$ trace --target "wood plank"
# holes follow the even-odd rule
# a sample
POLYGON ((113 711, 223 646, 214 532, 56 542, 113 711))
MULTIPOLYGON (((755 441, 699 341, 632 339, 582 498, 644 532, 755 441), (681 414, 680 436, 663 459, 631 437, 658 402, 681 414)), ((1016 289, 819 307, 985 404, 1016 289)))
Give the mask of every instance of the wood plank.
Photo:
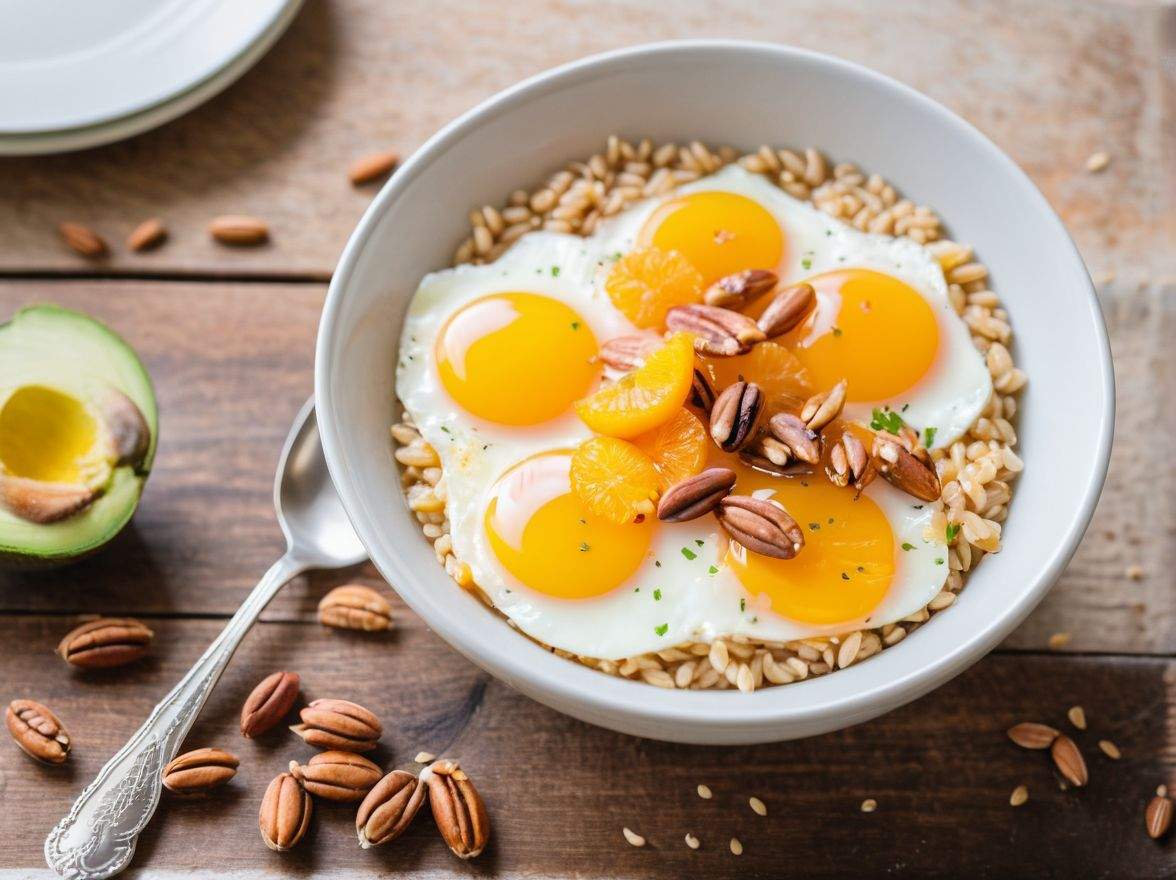
MULTIPOLYGON (((311 0, 267 58, 228 91, 180 120, 124 143, 66 156, 4 160, 0 165, 0 269, 12 271, 87 270, 94 267, 64 248, 53 231, 58 220, 73 219, 93 225, 118 248, 101 270, 327 275, 373 191, 349 186, 344 171, 353 159, 375 149, 413 150, 448 120, 503 87, 546 68, 598 51, 661 38, 725 36, 790 43, 858 61, 920 89, 977 125, 1023 166, 1066 220, 1092 270, 1139 274, 1172 272, 1170 183, 1172 88, 1176 70, 1161 61, 1172 49, 1176 11, 1168 3, 1087 1, 1063 4, 1018 0, 986 5, 960 0, 931 5, 915 0, 887 4, 885 15, 858 0, 800 0, 781 7, 728 0, 683 0, 671 12, 637 0, 600 5, 548 1, 500 5, 489 15, 477 0, 389 3, 378 0, 311 0), (254 250, 226 250, 210 242, 205 229, 210 218, 225 212, 259 214, 273 225, 273 244, 254 250), (126 233, 147 216, 163 216, 172 231, 172 240, 153 254, 127 255, 121 247, 126 233), (1084 171, 1085 159, 1097 149, 1112 155, 1111 167, 1096 176, 1084 171)), ((534 182, 524 160, 518 180, 503 188, 534 182)))
MULTIPOLYGON (((343 877, 355 871, 407 871, 427 877, 465 876, 470 872, 447 853, 424 815, 398 844, 365 853, 355 845, 351 808, 319 804, 308 844, 284 856, 267 852, 258 838, 255 814, 265 785, 291 759, 307 759, 311 750, 283 729, 252 743, 237 734, 238 707, 256 679, 280 667, 301 672, 306 699, 328 695, 355 699, 380 715, 387 729, 377 759, 386 766, 409 761, 419 748, 459 756, 488 801, 495 843, 473 871, 505 877, 776 877, 784 864, 814 877, 875 876, 893 872, 912 877, 1095 876, 1109 878, 1172 876, 1172 840, 1158 846, 1143 833, 1142 807, 1157 784, 1176 782, 1176 660, 993 655, 936 693, 877 721, 824 737, 778 745, 721 749, 664 744, 614 734, 571 720, 488 680, 411 617, 401 617, 392 636, 347 635, 301 624, 262 624, 249 637, 188 741, 191 747, 215 743, 241 756, 241 770, 227 791, 188 803, 168 796, 141 846, 136 866, 206 877, 212 852, 219 872, 287 871, 343 877), (1086 790, 1061 791, 1045 754, 1017 750, 1003 734, 1008 725, 1034 718, 1063 727, 1068 706, 1084 705, 1090 729, 1071 732, 1086 756, 1092 781, 1086 790), (1007 798, 1018 783, 1030 787, 1030 803, 1013 810, 1007 798), (1118 743, 1124 759, 1113 763, 1097 750, 1101 737, 1118 743), (620 836, 626 825, 650 840, 642 851, 629 847, 620 836), (746 804, 752 794, 764 800, 770 813, 758 818, 746 804), (705 802, 694 793, 699 782, 709 784, 716 796, 705 802), (746 846, 740 859, 727 850, 732 835, 746 846), (697 853, 682 842, 687 831, 702 839, 697 853), (861 813, 864 798, 877 799, 877 813, 861 813)), ((41 840, 75 795, 215 634, 217 622, 160 620, 151 658, 120 673, 76 675, 51 655, 61 627, 54 617, 1 618, 0 667, 6 672, 3 700, 25 694, 41 698, 59 714, 76 741, 68 767, 43 769, 9 746, 0 743, 0 772, 6 805, 20 805, 20 822, 6 821, 0 867, 23 871, 41 866, 41 840)))

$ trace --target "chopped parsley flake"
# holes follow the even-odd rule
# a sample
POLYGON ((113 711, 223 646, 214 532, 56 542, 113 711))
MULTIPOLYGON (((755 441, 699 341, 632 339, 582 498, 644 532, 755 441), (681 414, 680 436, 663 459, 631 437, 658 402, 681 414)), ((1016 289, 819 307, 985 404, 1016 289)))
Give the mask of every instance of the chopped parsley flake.
POLYGON ((655 601, 660 601, 662 594, 660 588, 655 588, 653 592, 653 597, 655 601))
POLYGON ((905 402, 901 408, 901 411, 904 412, 909 408, 910 404, 905 402))
POLYGON ((581 542, 581 543, 579 548, 580 552, 586 552, 590 550, 590 545, 586 542, 581 542))
POLYGON ((804 269, 807 270, 811 269, 812 265, 812 261, 810 257, 806 257, 802 259, 801 264, 804 269))
POLYGON ((870 425, 871 429, 877 431, 884 430, 892 434, 897 435, 903 426, 903 420, 898 414, 886 408, 882 409, 874 408, 870 425))
POLYGON ((716 566, 712 565, 708 568, 708 572, 711 576, 717 574, 719 569, 716 566))
POLYGON ((655 560, 654 565, 655 563, 655 567, 661 567, 661 564, 659 560, 655 560))
POLYGON ((914 549, 914 545, 913 545, 908 542, 903 542, 901 546, 904 551, 909 551, 914 549))
POLYGON ((841 328, 834 326, 832 330, 834 337, 839 337, 843 334, 841 328))
POLYGON ((850 576, 845 572, 842 572, 841 575, 842 579, 847 581, 850 580, 850 576))
POLYGON ((745 598, 740 598, 740 610, 741 612, 745 610, 746 606, 746 602, 745 598))
POLYGON ((933 444, 937 431, 937 427, 925 427, 923 435, 923 447, 930 448, 933 444))
POLYGON ((680 549, 682 554, 687 560, 693 560, 697 558, 697 554, 688 547, 684 547, 680 549))
POLYGON ((830 525, 834 524, 835 521, 833 517, 829 517, 827 521, 828 524, 830 525))
POLYGON ((559 277, 561 270, 559 266, 553 265, 550 270, 552 277, 559 277))
POLYGON ((953 524, 949 523, 946 527, 945 532, 946 542, 949 544, 955 540, 960 530, 960 526, 957 524, 953 524))
POLYGON ((820 524, 817 522, 809 522, 808 526, 810 530, 815 531, 820 530, 820 524))
POLYGON ((452 432, 450 428, 446 426, 441 426, 440 430, 448 434, 452 434, 452 432))
POLYGON ((705 544, 704 540, 700 539, 695 539, 695 542, 697 546, 701 547, 705 544))
POLYGON ((944 563, 944 559, 942 558, 936 558, 934 561, 936 565, 943 565, 944 563))
POLYGON ((578 321, 571 322, 571 327, 573 331, 577 331, 582 324, 578 321))
POLYGON ((668 623, 664 623, 659 626, 655 627, 655 633, 659 636, 664 636, 667 632, 669 627, 668 623))

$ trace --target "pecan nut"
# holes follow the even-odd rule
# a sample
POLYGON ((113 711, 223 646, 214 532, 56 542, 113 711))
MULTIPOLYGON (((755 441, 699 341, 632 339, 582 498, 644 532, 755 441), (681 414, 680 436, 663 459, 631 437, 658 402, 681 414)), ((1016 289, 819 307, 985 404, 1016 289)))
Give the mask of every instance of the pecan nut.
POLYGON ((833 484, 842 487, 851 485, 856 489, 861 490, 872 481, 876 473, 863 444, 855 435, 846 431, 830 450, 829 465, 826 469, 826 475, 833 484))
POLYGON ((736 473, 728 468, 717 467, 707 469, 696 475, 680 481, 666 490, 659 501, 657 515, 660 520, 670 522, 680 522, 695 519, 713 510, 722 498, 730 492, 736 481, 736 473))
POLYGON ((403 770, 393 770, 378 781, 360 804, 356 817, 356 829, 360 847, 364 849, 390 842, 400 835, 409 825, 423 804, 427 789, 413 774, 403 770))
POLYGON ((352 802, 362 800, 383 775, 381 769, 369 759, 351 752, 333 750, 318 753, 302 766, 293 760, 289 764, 289 771, 312 795, 336 802, 352 802))
POLYGON ((788 332, 800 324, 815 300, 815 292, 810 284, 800 283, 780 291, 767 306, 758 319, 757 325, 767 338, 774 338, 788 332))
POLYGON ((291 730, 309 744, 318 748, 354 752, 365 752, 374 749, 382 732, 382 726, 375 715, 360 705, 342 699, 319 699, 313 701, 299 712, 302 723, 290 726, 291 730))
POLYGON ((66 634, 58 645, 57 652, 63 659, 75 666, 88 669, 117 667, 134 661, 143 656, 154 635, 153 631, 137 620, 126 618, 100 618, 83 623, 66 634))
POLYGON ((276 726, 292 708, 298 696, 300 685, 300 678, 297 673, 280 671, 268 676, 257 684, 244 703, 241 711, 240 728, 243 736, 250 738, 260 735, 276 726))
POLYGON ((889 434, 876 434, 873 442, 872 463, 879 473, 897 488, 922 501, 933 501, 939 499, 941 492, 941 485, 937 474, 931 465, 910 452, 899 438, 889 434))
POLYGON ((779 280, 777 274, 767 269, 748 269, 725 276, 710 286, 703 295, 705 303, 712 306, 734 309, 738 309, 766 294, 774 288, 779 280))
POLYGON ((692 385, 688 398, 691 405, 708 417, 712 411, 716 398, 715 393, 706 375, 702 370, 695 368, 693 374, 692 385))
POLYGON ((739 312, 702 304, 690 304, 671 308, 666 314, 666 328, 673 332, 683 331, 693 333, 695 351, 704 355, 730 357, 748 352, 755 343, 763 341, 766 337, 753 320, 739 312))
POLYGON ((463 859, 474 858, 483 851, 489 839, 490 827, 485 805, 470 779, 455 761, 441 760, 429 766, 422 774, 422 781, 427 785, 432 813, 444 840, 454 854, 463 859))
POLYGON ((817 433, 809 428, 799 417, 789 413, 776 413, 769 421, 769 430, 773 438, 785 446, 792 457, 810 464, 816 464, 820 459, 820 447, 817 433))
POLYGON ((387 599, 373 588, 357 583, 334 588, 323 597, 318 606, 318 615, 321 623, 330 627, 371 632, 388 630, 392 627, 391 606, 387 599))
POLYGON ((163 786, 173 793, 186 796, 201 794, 227 783, 235 775, 239 762, 235 756, 221 749, 205 747, 187 752, 176 757, 164 767, 161 776, 163 786))
POLYGON ((621 373, 628 372, 642 365, 647 357, 665 343, 658 334, 651 332, 643 332, 614 338, 602 345, 596 357, 606 366, 621 373))
POLYGON ((34 759, 49 764, 63 764, 69 755, 71 742, 68 734, 58 718, 43 704, 27 699, 15 699, 8 705, 5 715, 7 729, 17 746, 34 759))
POLYGON ((722 450, 729 452, 737 451, 745 446, 754 438, 764 406, 764 396, 758 385, 740 380, 727 387, 717 398, 710 414, 710 434, 722 450))
POLYGON ((737 541, 751 551, 774 558, 787 559, 794 558, 804 545, 804 537, 800 526, 782 507, 769 501, 748 496, 727 496, 720 503, 716 513, 721 525, 737 541))
POLYGON ((263 842, 272 850, 283 852, 292 848, 303 838, 309 826, 314 804, 310 795, 291 773, 282 773, 271 781, 262 799, 259 814, 259 827, 263 842))
POLYGON ((806 424, 810 430, 819 432, 841 413, 846 400, 847 390, 847 381, 843 379, 829 390, 812 396, 806 401, 801 410, 800 417, 806 424))

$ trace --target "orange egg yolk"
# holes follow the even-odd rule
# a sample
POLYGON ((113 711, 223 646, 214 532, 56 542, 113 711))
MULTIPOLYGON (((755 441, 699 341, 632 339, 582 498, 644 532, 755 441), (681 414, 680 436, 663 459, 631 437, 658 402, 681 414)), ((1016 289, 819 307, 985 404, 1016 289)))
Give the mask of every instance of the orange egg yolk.
POLYGON ((435 356, 442 384, 451 397, 466 411, 490 421, 507 425, 532 425, 549 420, 566 412, 574 401, 585 396, 600 371, 593 361, 598 349, 596 339, 580 315, 566 304, 547 296, 522 292, 502 292, 480 298, 461 307, 446 323, 437 337, 435 356))
POLYGON ((822 626, 865 620, 887 593, 895 572, 895 549, 892 528, 879 506, 869 496, 833 486, 820 473, 805 477, 773 477, 758 473, 740 465, 733 465, 739 477, 734 492, 745 495, 763 489, 772 489, 771 499, 780 503, 802 528, 806 544, 794 559, 782 560, 750 552, 733 541, 729 546, 725 561, 753 597, 765 596, 774 612, 789 619, 822 626))
MULTIPOLYGON (((817 304, 798 327, 776 340, 793 351, 814 387, 825 390, 843 379, 848 379, 848 399, 852 402, 878 402, 894 400, 915 387, 933 367, 939 347, 939 327, 929 302, 909 285, 889 275, 867 269, 853 268, 824 273, 805 280, 817 291, 817 304)), ((758 304, 749 313, 757 316, 766 303, 758 304)))
POLYGON ((702 274, 706 286, 727 275, 748 269, 777 269, 782 263, 785 250, 785 237, 774 216, 757 202, 745 196, 723 191, 705 191, 692 193, 669 200, 654 211, 644 224, 638 236, 639 246, 654 246, 664 251, 676 250, 702 274))
POLYGON ((496 558, 514 578, 530 589, 559 599, 586 599, 606 594, 627 580, 648 556, 655 520, 618 525, 590 512, 570 487, 570 451, 539 454, 516 465, 497 481, 484 517, 484 529, 496 558))

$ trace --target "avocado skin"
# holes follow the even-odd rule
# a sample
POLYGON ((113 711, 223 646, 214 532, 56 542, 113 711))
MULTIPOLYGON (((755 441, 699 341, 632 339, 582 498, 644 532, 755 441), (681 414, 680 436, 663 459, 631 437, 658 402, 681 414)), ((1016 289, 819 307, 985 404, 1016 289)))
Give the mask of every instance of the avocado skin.
MULTIPOLYGON (((20 332, 23 323, 34 322, 42 329, 59 325, 66 351, 72 337, 85 338, 88 344, 102 347, 134 381, 135 388, 127 388, 113 377, 108 378, 109 383, 130 397, 141 410, 150 430, 150 443, 142 461, 133 467, 123 466, 116 469, 112 482, 112 490, 117 479, 118 508, 112 511, 108 527, 99 529, 84 541, 67 541, 60 547, 24 547, 7 544, 3 531, 5 525, 0 521, 0 569, 24 571, 62 567, 92 556, 116 538, 131 520, 141 498, 143 488, 151 471, 158 443, 158 411, 154 388, 147 370, 132 347, 105 324, 83 313, 52 304, 39 304, 22 308, 7 322, 0 325, 0 366, 9 334, 20 332)), ((88 509, 61 524, 31 527, 35 529, 48 529, 61 525, 66 532, 69 524, 84 517, 104 500, 102 496, 88 509)), ((29 370, 27 384, 37 382, 36 370, 29 370)))

